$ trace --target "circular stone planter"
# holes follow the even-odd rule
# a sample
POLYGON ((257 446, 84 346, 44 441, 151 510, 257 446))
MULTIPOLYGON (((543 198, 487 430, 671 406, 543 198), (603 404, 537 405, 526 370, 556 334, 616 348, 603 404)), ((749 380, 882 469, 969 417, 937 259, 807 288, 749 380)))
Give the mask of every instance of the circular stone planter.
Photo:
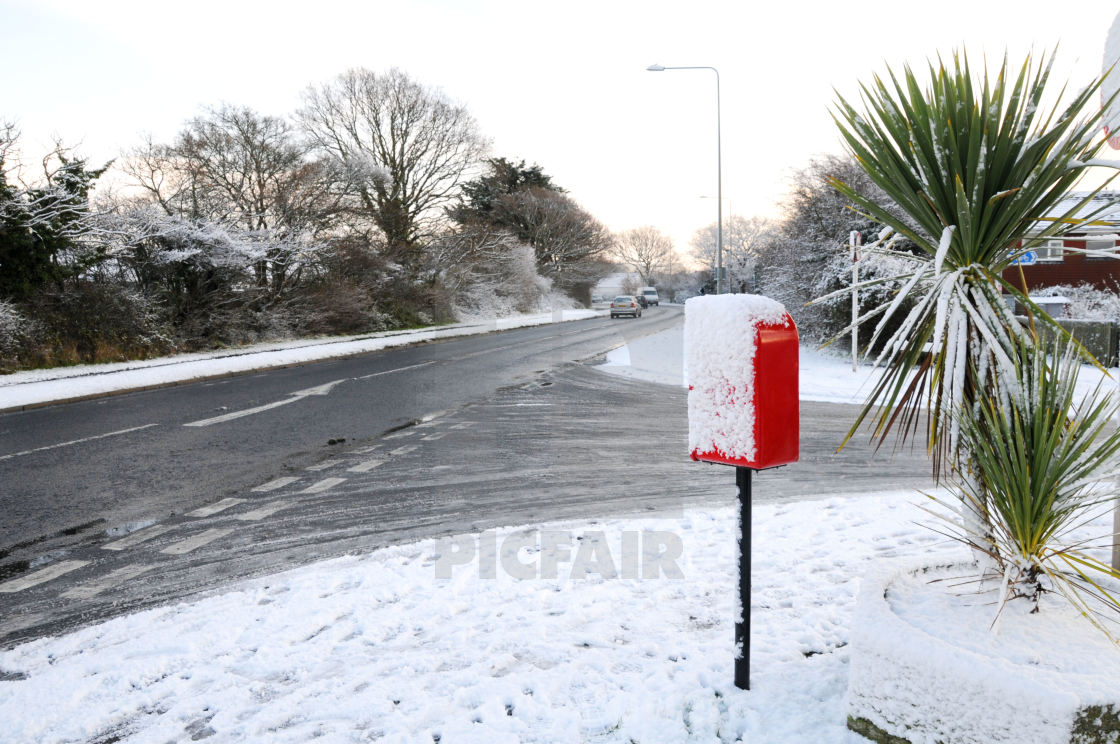
POLYGON ((880 744, 1068 744, 1120 743, 1120 651, 1060 596, 1044 595, 1038 614, 1030 614, 1031 605, 1023 600, 1008 602, 997 620, 997 585, 988 581, 981 593, 975 565, 922 566, 881 566, 865 578, 858 598, 851 637, 851 666, 847 698, 848 728, 880 744))

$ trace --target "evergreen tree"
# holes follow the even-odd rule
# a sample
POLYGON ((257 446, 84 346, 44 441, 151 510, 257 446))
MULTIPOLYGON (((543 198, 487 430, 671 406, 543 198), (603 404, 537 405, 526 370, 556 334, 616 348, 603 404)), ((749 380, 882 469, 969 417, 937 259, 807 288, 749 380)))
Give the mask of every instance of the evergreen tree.
POLYGON ((527 168, 524 159, 515 164, 503 157, 487 159, 489 173, 462 185, 459 203, 448 210, 449 217, 461 224, 476 223, 480 221, 493 223, 496 218, 494 211, 496 204, 500 197, 514 193, 520 190, 534 187, 564 193, 564 190, 554 185, 550 176, 544 173, 541 166, 535 164, 527 168))
POLYGON ((109 168, 87 169, 85 159, 70 158, 60 146, 53 155, 58 166, 45 173, 45 182, 40 186, 20 188, 8 183, 3 160, 0 158, 0 297, 20 301, 26 299, 42 286, 79 275, 103 259, 104 252, 89 245, 88 198, 92 184, 109 168))
POLYGON ((573 200, 537 165, 526 167, 524 160, 516 164, 503 158, 493 158, 487 161, 489 173, 463 185, 459 203, 447 211, 448 215, 463 227, 485 227, 510 233, 519 243, 533 247, 538 272, 553 282, 554 287, 580 299, 603 271, 600 259, 613 243, 608 230, 573 200))
POLYGON ((18 191, 8 183, 2 168, 0 168, 0 298, 24 299, 35 286, 49 280, 49 264, 43 265, 33 248, 32 236, 21 217, 22 210, 18 191))

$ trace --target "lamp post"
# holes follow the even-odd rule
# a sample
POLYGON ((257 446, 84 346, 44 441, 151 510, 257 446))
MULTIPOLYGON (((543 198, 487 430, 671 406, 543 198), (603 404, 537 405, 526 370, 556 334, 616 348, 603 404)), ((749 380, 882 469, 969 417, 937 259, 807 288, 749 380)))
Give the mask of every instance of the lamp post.
POLYGON ((722 173, 721 140, 720 87, 718 69, 708 66, 664 66, 657 64, 653 64, 647 67, 647 71, 660 72, 667 70, 712 70, 716 76, 717 120, 717 258, 716 293, 722 295, 724 286, 723 271, 722 209, 722 173))

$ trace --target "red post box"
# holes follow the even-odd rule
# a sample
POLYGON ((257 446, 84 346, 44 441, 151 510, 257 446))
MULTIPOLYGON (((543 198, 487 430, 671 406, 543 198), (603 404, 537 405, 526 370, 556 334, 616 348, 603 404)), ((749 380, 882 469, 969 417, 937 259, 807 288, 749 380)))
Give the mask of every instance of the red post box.
POLYGON ((755 295, 718 295, 689 299, 685 308, 685 358, 689 383, 689 446, 691 459, 735 466, 739 498, 739 608, 735 623, 735 646, 734 682, 739 689, 750 690, 751 497, 751 472, 796 462, 799 454, 798 342, 795 323, 778 301, 755 295))
POLYGON ((798 335, 793 320, 778 301, 758 295, 739 295, 698 296, 686 302, 685 343, 689 390, 689 446, 691 459, 759 470, 797 462, 799 454, 798 335))

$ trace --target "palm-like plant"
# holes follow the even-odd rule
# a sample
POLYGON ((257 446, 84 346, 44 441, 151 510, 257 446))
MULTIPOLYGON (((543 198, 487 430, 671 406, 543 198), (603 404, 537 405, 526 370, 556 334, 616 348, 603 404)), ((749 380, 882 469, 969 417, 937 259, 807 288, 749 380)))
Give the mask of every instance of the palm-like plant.
POLYGON ((990 557, 1004 580, 1003 600, 1023 596, 1036 604, 1044 591, 1058 591, 1105 632, 1097 614, 1102 605, 1120 613, 1120 599, 1098 580, 1105 575, 1120 580, 1120 573, 1092 555, 1091 549, 1105 547, 1076 539, 1070 535, 1115 499, 1115 493, 1097 490, 1097 481, 1109 475, 1120 447, 1120 431, 1109 425, 1116 404, 1099 389, 1079 402, 1075 390, 1080 362, 1075 348, 1058 340, 1048 354, 1037 348, 1021 347, 1016 378, 1017 394, 1007 395, 1003 389, 982 392, 973 411, 958 410, 956 414, 964 445, 970 453, 970 477, 958 479, 959 494, 982 514, 991 531, 980 535, 958 522, 953 536, 990 557))
POLYGON ((952 66, 930 64, 931 83, 924 90, 910 68, 861 89, 866 115, 840 97, 834 117, 849 148, 875 184, 898 206, 891 210, 838 181, 833 185, 870 217, 886 226, 879 245, 903 236, 920 249, 897 297, 861 320, 881 316, 868 348, 876 345, 891 319, 910 303, 900 327, 887 339, 878 360, 888 370, 871 394, 848 435, 849 439, 869 415, 875 422, 875 434, 882 442, 897 424, 901 440, 921 428, 921 411, 928 411, 927 436, 937 475, 959 459, 959 423, 952 411, 972 408, 978 392, 1003 380, 1015 385, 1017 340, 1027 332, 1005 303, 1001 290, 1031 309, 1035 320, 1064 336, 1057 324, 1000 274, 1022 253, 1026 235, 1044 239, 1076 228, 1075 216, 1100 189, 1039 232, 1039 221, 1052 213, 1104 144, 1096 135, 1102 114, 1092 106, 1100 81, 1073 96, 1069 104, 1045 107, 1043 99, 1053 62, 1044 55, 1036 66, 1029 57, 1013 80, 1006 58, 994 81, 985 73, 976 87, 965 53, 955 55, 952 66))

